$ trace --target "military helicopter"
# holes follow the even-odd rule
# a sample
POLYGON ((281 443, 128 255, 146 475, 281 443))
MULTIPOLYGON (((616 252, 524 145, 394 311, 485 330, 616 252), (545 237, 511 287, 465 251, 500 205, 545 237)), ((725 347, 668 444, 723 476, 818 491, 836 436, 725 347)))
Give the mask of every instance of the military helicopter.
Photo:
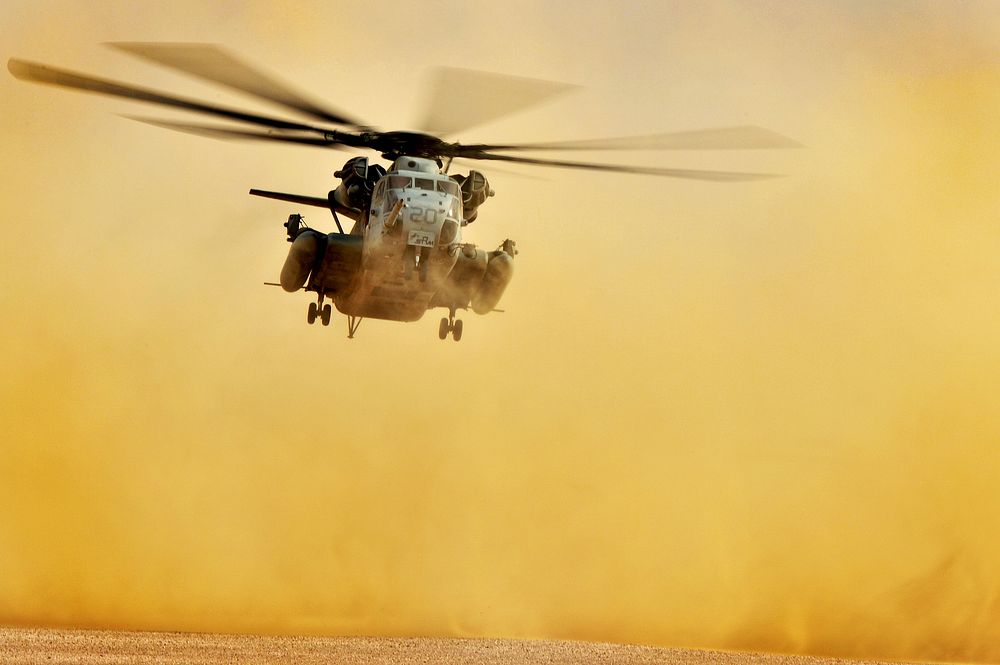
POLYGON ((313 119, 308 123, 239 110, 13 58, 8 61, 8 69, 16 78, 205 114, 232 121, 229 125, 204 125, 168 120, 128 117, 161 127, 214 138, 280 142, 325 148, 371 150, 390 162, 389 167, 369 162, 368 157, 353 157, 333 175, 341 182, 324 197, 254 189, 249 194, 331 211, 337 231, 326 233, 307 227, 301 214, 290 214, 284 225, 291 246, 277 282, 287 292, 305 291, 316 295, 307 312, 307 323, 331 324, 333 303, 348 319, 348 338, 353 338, 363 318, 409 322, 421 319, 428 309, 445 308, 449 314, 439 322, 439 339, 462 339, 463 322, 455 316, 460 309, 486 314, 494 311, 512 277, 516 243, 507 238, 492 252, 462 241, 462 228, 476 220, 481 204, 495 194, 483 172, 473 169, 466 174, 448 174, 453 160, 489 161, 725 182, 760 180, 774 174, 661 168, 541 158, 518 153, 552 151, 792 148, 800 144, 766 129, 748 126, 607 139, 537 143, 463 144, 441 138, 542 102, 573 87, 565 84, 458 69, 441 69, 431 91, 429 109, 419 131, 379 131, 347 114, 316 102, 216 45, 204 44, 127 42, 109 44, 123 52, 241 92, 313 119), (354 222, 349 232, 342 227, 341 216, 354 222))

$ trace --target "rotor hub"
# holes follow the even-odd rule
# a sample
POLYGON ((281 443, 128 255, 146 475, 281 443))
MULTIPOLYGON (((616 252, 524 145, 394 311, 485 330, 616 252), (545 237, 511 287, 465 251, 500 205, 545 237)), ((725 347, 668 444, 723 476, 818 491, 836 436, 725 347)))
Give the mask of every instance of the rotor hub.
POLYGON ((450 144, 435 136, 419 132, 401 131, 390 131, 371 134, 371 147, 381 152, 383 158, 393 160, 404 155, 433 159, 437 159, 448 152, 450 144))

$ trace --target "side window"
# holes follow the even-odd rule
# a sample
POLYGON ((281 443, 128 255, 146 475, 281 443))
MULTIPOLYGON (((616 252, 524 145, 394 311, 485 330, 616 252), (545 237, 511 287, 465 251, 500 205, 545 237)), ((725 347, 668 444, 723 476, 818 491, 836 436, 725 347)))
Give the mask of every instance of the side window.
POLYGON ((460 222, 463 218, 462 203, 460 198, 452 198, 449 206, 448 217, 460 222))
POLYGON ((382 213, 384 200, 385 188, 386 183, 383 178, 376 186, 373 196, 371 208, 371 212, 374 216, 382 213))
POLYGON ((439 180, 437 183, 437 189, 448 194, 459 197, 461 196, 461 191, 459 186, 456 182, 449 180, 439 180))

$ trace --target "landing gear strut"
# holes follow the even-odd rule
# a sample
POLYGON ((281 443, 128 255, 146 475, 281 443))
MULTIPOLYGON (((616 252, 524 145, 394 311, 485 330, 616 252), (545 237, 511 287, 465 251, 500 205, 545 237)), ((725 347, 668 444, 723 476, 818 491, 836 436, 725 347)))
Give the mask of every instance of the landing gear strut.
POLYGON ((323 326, 329 326, 332 318, 332 308, 330 304, 323 305, 324 297, 324 293, 319 293, 318 302, 310 303, 307 314, 307 323, 311 325, 315 323, 316 319, 319 318, 323 326))
POLYGON ((419 277, 420 282, 426 282, 430 263, 430 255, 431 251, 429 247, 422 247, 419 256, 419 261, 418 265, 419 277))
POLYGON ((404 277, 407 281, 411 279, 416 262, 416 248, 412 246, 407 246, 404 251, 403 256, 403 267, 404 277))
POLYGON ((359 327, 363 317, 349 316, 348 317, 348 338, 353 340, 355 333, 359 327))
POLYGON ((439 329, 439 339, 443 340, 447 338, 450 331, 452 337, 456 342, 461 340, 463 329, 463 322, 459 319, 455 319, 455 308, 449 309, 449 316, 440 320, 439 329))
POLYGON ((430 262, 430 247, 425 247, 419 248, 415 246, 409 246, 404 250, 403 259, 403 267, 404 279, 409 280, 412 278, 414 269, 418 270, 419 280, 423 283, 427 279, 430 262))

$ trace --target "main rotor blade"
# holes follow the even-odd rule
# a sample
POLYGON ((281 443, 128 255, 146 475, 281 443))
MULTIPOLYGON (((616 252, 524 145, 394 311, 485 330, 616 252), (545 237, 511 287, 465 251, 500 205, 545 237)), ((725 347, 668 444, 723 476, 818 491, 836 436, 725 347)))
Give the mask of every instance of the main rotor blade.
POLYGON ((126 115, 125 118, 153 126, 195 135, 218 139, 256 140, 284 142, 339 149, 345 144, 326 138, 262 131, 244 130, 236 128, 185 123, 126 115))
MULTIPOLYGON (((547 178, 540 176, 508 169, 503 169, 491 166, 489 169, 491 175, 495 173, 531 180, 548 180, 547 178)), ((452 162, 452 166, 457 166, 471 168, 482 168, 474 161, 462 158, 454 158, 452 162)))
POLYGON ((491 151, 538 150, 734 150, 802 148, 802 144, 765 128, 754 126, 735 126, 729 127, 615 138, 506 145, 469 146, 491 151))
POLYGON ((178 97, 167 95, 153 90, 142 88, 39 64, 11 58, 8 62, 8 70, 18 79, 53 85, 182 109, 280 129, 295 129, 323 133, 322 129, 303 124, 255 114, 248 113, 178 97))
POLYGON ((464 69, 442 67, 436 70, 430 85, 423 119, 417 126, 420 131, 438 136, 453 134, 535 105, 577 87, 567 84, 464 69))
POLYGON ((638 174, 709 181, 728 182, 750 181, 781 177, 780 174, 733 172, 647 167, 570 161, 552 160, 521 157, 487 153, 481 153, 476 156, 464 155, 465 158, 502 161, 556 167, 638 174))
POLYGON ((341 112, 321 105, 308 99, 285 84, 245 63, 220 46, 212 44, 188 43, 161 43, 111 42, 107 45, 130 54, 186 73, 272 102, 326 122, 359 126, 360 122, 341 112))

